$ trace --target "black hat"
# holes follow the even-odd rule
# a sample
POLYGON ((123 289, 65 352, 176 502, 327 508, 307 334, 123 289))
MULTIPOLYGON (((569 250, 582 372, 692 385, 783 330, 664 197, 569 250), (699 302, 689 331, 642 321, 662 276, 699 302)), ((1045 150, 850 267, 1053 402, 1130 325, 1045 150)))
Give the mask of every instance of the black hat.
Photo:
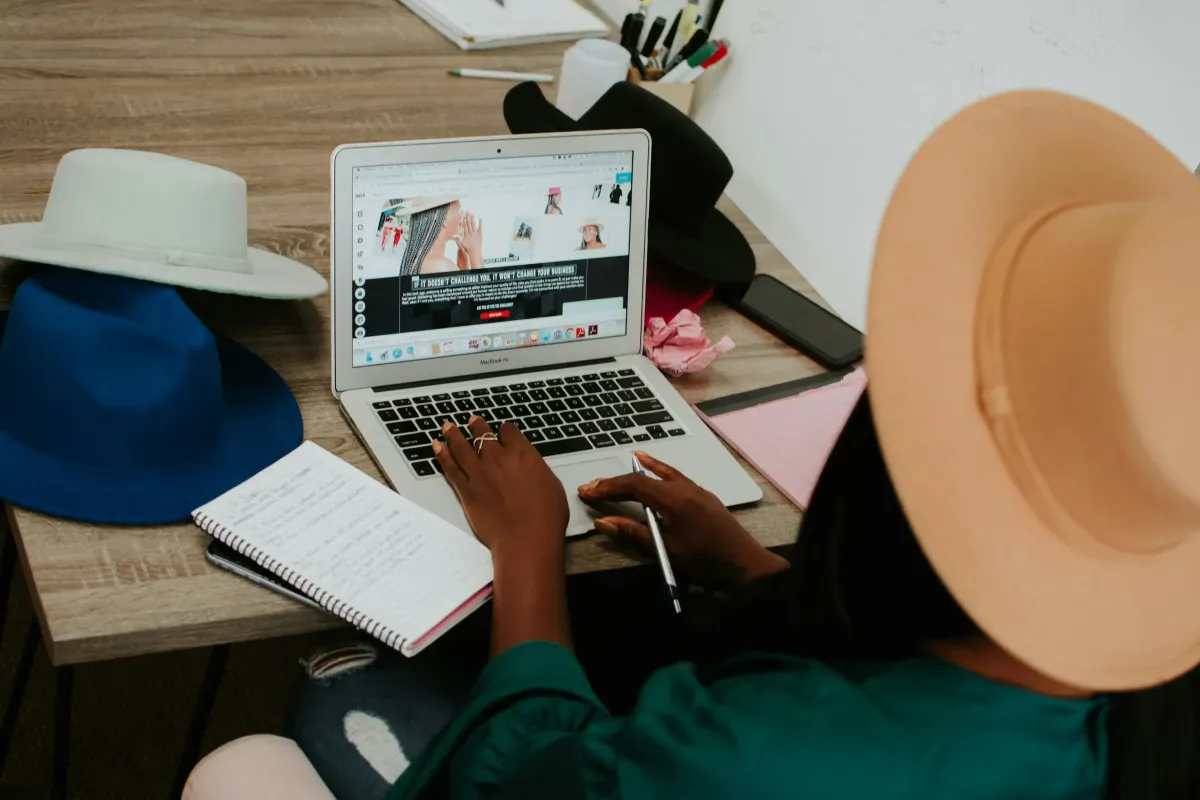
POLYGON ((715 207, 733 174, 732 165, 714 140, 683 112, 643 88, 627 82, 615 84, 576 122, 549 102, 536 83, 526 81, 509 90, 504 102, 504 116, 511 132, 517 134, 594 130, 645 129, 652 138, 648 247, 653 256, 715 284, 746 284, 755 274, 755 256, 749 244, 736 226, 715 207))

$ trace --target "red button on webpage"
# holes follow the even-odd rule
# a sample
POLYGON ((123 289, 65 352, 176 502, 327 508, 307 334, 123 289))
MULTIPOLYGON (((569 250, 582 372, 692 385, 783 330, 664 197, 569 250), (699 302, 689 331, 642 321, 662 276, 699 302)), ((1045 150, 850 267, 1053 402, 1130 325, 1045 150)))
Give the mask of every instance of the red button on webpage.
POLYGON ((497 311, 490 311, 481 313, 480 318, 484 321, 507 318, 511 315, 509 310, 499 310, 497 311))

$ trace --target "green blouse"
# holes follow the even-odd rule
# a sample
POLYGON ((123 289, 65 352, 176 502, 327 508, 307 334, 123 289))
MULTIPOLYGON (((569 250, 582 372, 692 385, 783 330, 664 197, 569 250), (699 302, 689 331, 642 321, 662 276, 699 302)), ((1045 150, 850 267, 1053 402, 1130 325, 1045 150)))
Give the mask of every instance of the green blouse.
POLYGON ((1106 773, 1106 701, 1051 698, 994 682, 937 659, 832 665, 804 658, 754 654, 735 659, 702 679, 693 664, 681 663, 659 671, 645 684, 634 712, 625 718, 610 715, 593 692, 577 659, 566 649, 547 642, 529 642, 506 651, 485 668, 464 711, 406 771, 386 799, 437 796, 533 800, 686 798, 693 800, 776 798, 910 798, 914 800, 1010 798, 1103 798, 1106 773))

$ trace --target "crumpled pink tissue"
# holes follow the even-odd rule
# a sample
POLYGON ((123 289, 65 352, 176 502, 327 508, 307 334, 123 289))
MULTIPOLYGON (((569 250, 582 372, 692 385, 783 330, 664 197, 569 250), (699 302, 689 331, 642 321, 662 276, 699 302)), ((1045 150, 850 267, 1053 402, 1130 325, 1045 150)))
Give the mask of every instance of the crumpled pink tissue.
POLYGON ((701 371, 735 346, 733 341, 726 335, 715 344, 711 343, 702 326, 700 317, 690 310, 683 309, 669 323, 660 317, 651 318, 647 323, 644 340, 645 353, 657 367, 672 376, 701 371))

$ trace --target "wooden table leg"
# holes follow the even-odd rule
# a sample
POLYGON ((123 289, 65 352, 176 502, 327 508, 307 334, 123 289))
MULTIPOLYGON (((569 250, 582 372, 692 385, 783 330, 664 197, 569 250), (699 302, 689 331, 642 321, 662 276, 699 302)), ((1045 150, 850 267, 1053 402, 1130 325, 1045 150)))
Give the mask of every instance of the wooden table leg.
POLYGON ((30 620, 3 718, 0 722, 0 776, 2 776, 7 757, 10 751, 17 720, 29 681, 35 656, 40 642, 40 630, 36 617, 30 620))
POLYGON ((10 594, 17 557, 14 535, 6 529, 2 514, 0 514, 0 536, 4 537, 3 549, 0 553, 0 644, 2 644, 6 625, 10 594))
POLYGON ((198 760, 204 737, 229 655, 230 645, 226 644, 211 648, 205 673, 193 711, 177 770, 174 786, 170 797, 177 798, 181 796, 188 776, 198 760))

